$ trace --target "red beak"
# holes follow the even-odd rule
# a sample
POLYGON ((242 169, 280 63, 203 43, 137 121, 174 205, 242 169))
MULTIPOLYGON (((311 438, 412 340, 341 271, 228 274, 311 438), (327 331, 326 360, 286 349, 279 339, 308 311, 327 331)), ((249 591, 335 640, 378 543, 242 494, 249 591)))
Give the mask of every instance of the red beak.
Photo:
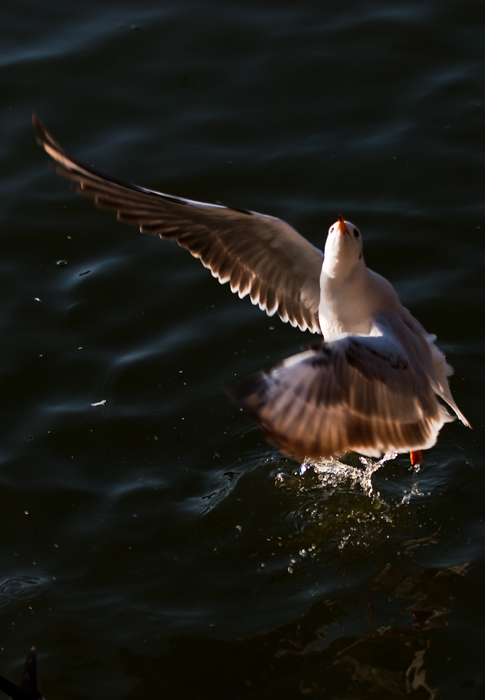
POLYGON ((345 221, 342 215, 340 213, 338 216, 338 224, 339 230, 340 230, 346 233, 349 233, 348 229, 347 229, 345 221))

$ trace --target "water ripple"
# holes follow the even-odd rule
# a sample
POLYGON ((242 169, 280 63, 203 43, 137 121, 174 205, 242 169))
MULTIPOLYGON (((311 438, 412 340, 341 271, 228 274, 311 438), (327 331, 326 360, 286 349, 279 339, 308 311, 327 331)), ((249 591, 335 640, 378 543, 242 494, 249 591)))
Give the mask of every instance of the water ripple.
POLYGON ((44 577, 39 577, 24 575, 17 575, 3 579, 0 583, 0 608, 8 606, 12 601, 27 598, 38 596, 48 580, 44 577))

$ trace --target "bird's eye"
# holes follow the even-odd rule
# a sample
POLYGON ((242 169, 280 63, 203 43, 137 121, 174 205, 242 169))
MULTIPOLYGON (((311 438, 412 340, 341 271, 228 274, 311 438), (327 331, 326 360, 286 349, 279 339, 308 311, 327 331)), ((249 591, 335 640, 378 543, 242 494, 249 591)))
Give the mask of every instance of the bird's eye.
POLYGON ((334 229, 334 227, 333 225, 330 229, 330 233, 333 233, 334 229))
POLYGON ((359 229, 354 228, 354 235, 357 239, 358 238, 360 234, 358 230, 359 229))

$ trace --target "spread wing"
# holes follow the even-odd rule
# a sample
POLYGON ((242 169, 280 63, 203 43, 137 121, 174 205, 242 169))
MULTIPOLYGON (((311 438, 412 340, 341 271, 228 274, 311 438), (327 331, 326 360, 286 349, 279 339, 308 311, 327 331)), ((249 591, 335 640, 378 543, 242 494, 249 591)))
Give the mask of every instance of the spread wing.
POLYGON ((202 262, 221 283, 229 282, 232 291, 242 297, 249 295, 253 304, 257 304, 270 315, 277 313, 281 319, 304 330, 320 333, 318 310, 320 295, 319 282, 323 253, 282 220, 254 212, 198 202, 168 195, 125 183, 105 175, 71 158, 47 131, 35 114, 32 121, 39 134, 38 142, 57 164, 57 173, 76 183, 78 192, 92 198, 98 207, 116 212, 119 221, 139 226, 141 232, 174 240, 202 262))
POLYGON ((404 452, 428 448, 435 444, 439 431, 444 423, 453 419, 437 400, 432 357, 425 340, 412 337, 412 332, 402 324, 398 338, 386 328, 381 336, 350 336, 336 341, 319 343, 317 347, 292 357, 266 372, 261 372, 233 384, 227 391, 228 395, 251 414, 262 427, 268 439, 279 447, 281 451, 301 460, 327 458, 350 450, 377 457, 388 451, 404 452))

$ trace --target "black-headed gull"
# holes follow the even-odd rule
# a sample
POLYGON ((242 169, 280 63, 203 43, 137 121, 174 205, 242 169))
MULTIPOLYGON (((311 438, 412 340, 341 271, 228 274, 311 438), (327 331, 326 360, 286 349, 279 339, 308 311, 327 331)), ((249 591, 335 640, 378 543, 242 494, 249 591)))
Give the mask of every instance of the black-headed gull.
POLYGON ((116 212, 118 220, 139 226, 140 231, 175 241, 203 263, 221 283, 227 283, 241 298, 249 294, 252 303, 301 329, 324 335, 324 339, 271 369, 234 383, 226 393, 253 415, 269 439, 283 452, 301 460, 326 458, 352 450, 375 458, 386 452, 409 452, 413 455, 434 445, 442 425, 454 419, 437 398, 447 403, 465 425, 470 426, 452 398, 447 378, 453 372, 434 340, 403 306, 389 281, 365 267, 360 230, 342 217, 329 228, 324 254, 282 220, 259 213, 189 200, 131 185, 102 174, 70 157, 34 115, 33 122, 39 133, 38 142, 57 163, 57 173, 75 182, 80 193, 92 198, 99 207, 116 212))

